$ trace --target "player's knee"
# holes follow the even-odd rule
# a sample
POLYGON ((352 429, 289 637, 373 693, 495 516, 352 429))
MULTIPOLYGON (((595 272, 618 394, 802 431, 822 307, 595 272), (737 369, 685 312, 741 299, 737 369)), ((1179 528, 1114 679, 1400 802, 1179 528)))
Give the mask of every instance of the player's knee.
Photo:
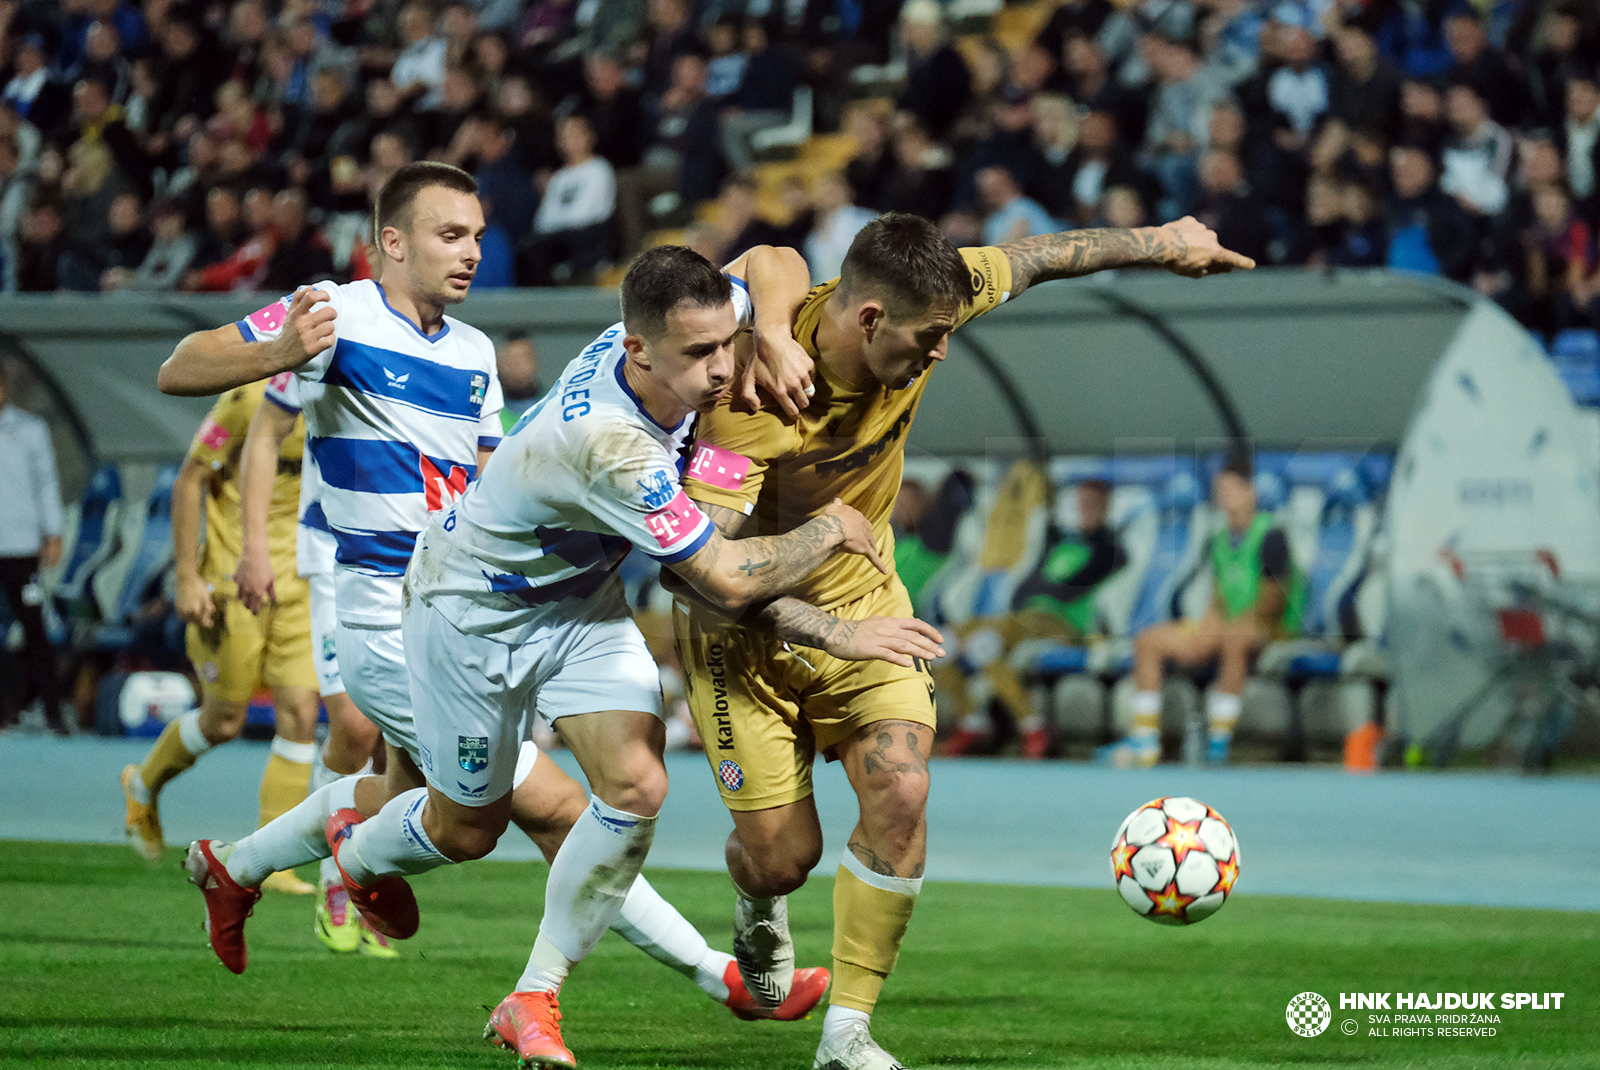
POLYGON ((199 720, 199 726, 206 740, 214 746, 232 741, 240 735, 246 721, 248 709, 244 704, 208 699, 202 705, 199 720))
POLYGON ((653 817, 658 813, 666 797, 668 785, 666 770, 658 757, 641 755, 613 773, 604 784, 595 786, 595 794, 608 805, 622 811, 644 817, 653 817))
POLYGON ((820 863, 823 847, 820 838, 799 836, 771 840, 746 848, 749 860, 773 895, 788 894, 803 886, 812 870, 820 863))
POLYGON ((429 833, 436 849, 453 862, 462 862, 480 859, 486 856, 494 849, 504 829, 503 824, 496 828, 491 824, 449 823, 429 833))

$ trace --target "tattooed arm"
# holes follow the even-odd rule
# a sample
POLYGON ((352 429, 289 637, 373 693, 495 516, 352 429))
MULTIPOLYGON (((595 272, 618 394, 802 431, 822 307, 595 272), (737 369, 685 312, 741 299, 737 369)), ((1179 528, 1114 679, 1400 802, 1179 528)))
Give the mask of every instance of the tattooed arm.
POLYGON ((818 516, 783 535, 728 540, 718 531, 690 558, 669 566, 716 609, 735 613, 752 604, 782 594, 816 569, 837 550, 861 554, 882 572, 888 572, 876 549, 871 525, 858 511, 836 499, 818 516))
POLYGON ((1038 282, 1078 277, 1109 269, 1139 266, 1161 266, 1176 274, 1194 278, 1256 266, 1253 260, 1221 247, 1214 232, 1190 216, 1162 226, 1133 229, 1090 229, 1061 232, 1003 243, 998 247, 1007 255, 1012 271, 1012 297, 1038 282))
MULTIPOLYGON (((845 620, 793 597, 784 596, 750 605, 735 616, 704 598, 682 581, 672 582, 664 576, 664 583, 675 595, 736 619, 739 623, 789 643, 818 649, 843 660, 883 660, 909 668, 915 658, 932 659, 943 658, 942 635, 929 624, 913 618, 874 617, 863 620, 845 620)), ((743 543, 737 537, 748 517, 734 509, 703 502, 696 502, 724 537, 743 543)))

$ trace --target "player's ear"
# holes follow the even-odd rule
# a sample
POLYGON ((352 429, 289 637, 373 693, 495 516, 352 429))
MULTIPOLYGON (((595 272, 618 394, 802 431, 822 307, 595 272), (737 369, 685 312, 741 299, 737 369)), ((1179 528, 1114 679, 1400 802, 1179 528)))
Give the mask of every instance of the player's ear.
POLYGON ((405 262, 403 236, 398 227, 389 226, 384 228, 380 234, 380 245, 383 251, 389 258, 398 262, 405 262))
POLYGON ((870 299, 862 303, 858 310, 858 324, 865 335, 870 339, 877 329, 882 326, 885 314, 882 302, 874 299, 870 299))
POLYGON ((651 365, 647 351, 644 337, 639 334, 632 333, 625 335, 623 341, 623 346, 629 358, 645 369, 649 369, 651 365))

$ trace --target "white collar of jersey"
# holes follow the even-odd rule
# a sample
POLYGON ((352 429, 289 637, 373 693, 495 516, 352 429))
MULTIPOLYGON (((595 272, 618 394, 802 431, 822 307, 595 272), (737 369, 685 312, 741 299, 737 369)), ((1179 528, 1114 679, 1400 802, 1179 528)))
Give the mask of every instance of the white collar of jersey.
POLYGON ((672 426, 663 425, 652 416, 626 379, 624 369, 627 359, 627 351, 619 346, 620 354, 614 369, 615 378, 625 394, 635 405, 638 409, 653 425, 670 434, 675 434, 686 426, 695 414, 692 410, 678 425, 672 426))
POLYGON ((427 334, 412 320, 394 308, 389 302, 384 288, 380 282, 373 280, 373 284, 376 288, 384 307, 408 326, 420 336, 431 343, 436 343, 446 337, 450 330, 448 319, 443 320, 443 324, 439 331, 432 335, 427 334))

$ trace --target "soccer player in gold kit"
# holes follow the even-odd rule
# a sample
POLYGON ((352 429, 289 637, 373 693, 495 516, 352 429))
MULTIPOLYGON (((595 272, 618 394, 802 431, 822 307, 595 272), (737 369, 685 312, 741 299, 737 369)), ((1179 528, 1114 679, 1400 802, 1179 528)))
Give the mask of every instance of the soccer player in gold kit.
MULTIPOLYGON (((305 798, 313 759, 318 696, 310 633, 309 585, 295 574, 295 551, 304 431, 301 421, 279 449, 269 517, 270 552, 280 577, 275 601, 257 617, 239 602, 233 580, 242 540, 238 475, 241 452, 252 417, 263 401, 265 383, 253 383, 224 393, 200 427, 174 485, 172 514, 176 576, 176 612, 187 624, 187 651, 202 684, 202 705, 168 725, 141 764, 128 765, 120 776, 127 804, 127 824, 137 850, 151 861, 162 857, 164 845, 157 800, 162 787, 214 746, 236 739, 242 730, 251 696, 263 682, 272 689, 277 732, 260 787, 260 822, 264 825, 305 798), (202 501, 205 532, 201 545, 202 501)), ((306 894, 316 890, 289 871, 271 876, 263 887, 306 894)))
MULTIPOLYGON (((870 1014, 892 969, 920 887, 926 853, 925 812, 935 723, 932 681, 924 664, 839 661, 820 651, 826 642, 870 616, 907 617, 913 609, 899 578, 852 556, 829 560, 789 594, 733 624, 686 602, 675 615, 677 643, 689 684, 691 710, 735 824, 725 852, 736 890, 735 951, 749 991, 773 1003, 786 997, 794 963, 784 899, 822 859, 822 836, 812 796, 811 768, 816 752, 841 763, 858 798, 860 818, 842 855, 835 885, 834 988, 814 1066, 828 1070, 894 1070, 901 1065, 870 1036, 870 1014), (772 636, 779 627, 787 635, 806 634, 815 649, 795 650, 772 636)), ((702 418, 682 481, 687 492, 729 538, 785 531, 819 512, 837 496, 873 523, 881 559, 893 561, 891 514, 903 467, 903 443, 932 367, 946 357, 949 333, 1038 283, 1122 267, 1159 266, 1191 278, 1255 265, 1220 246, 1214 233, 1190 217, 1155 229, 1073 231, 959 251, 926 219, 892 213, 868 224, 854 240, 838 279, 813 288, 795 317, 794 336, 815 363, 811 405, 795 420, 771 407, 743 416, 725 404, 702 418)))

